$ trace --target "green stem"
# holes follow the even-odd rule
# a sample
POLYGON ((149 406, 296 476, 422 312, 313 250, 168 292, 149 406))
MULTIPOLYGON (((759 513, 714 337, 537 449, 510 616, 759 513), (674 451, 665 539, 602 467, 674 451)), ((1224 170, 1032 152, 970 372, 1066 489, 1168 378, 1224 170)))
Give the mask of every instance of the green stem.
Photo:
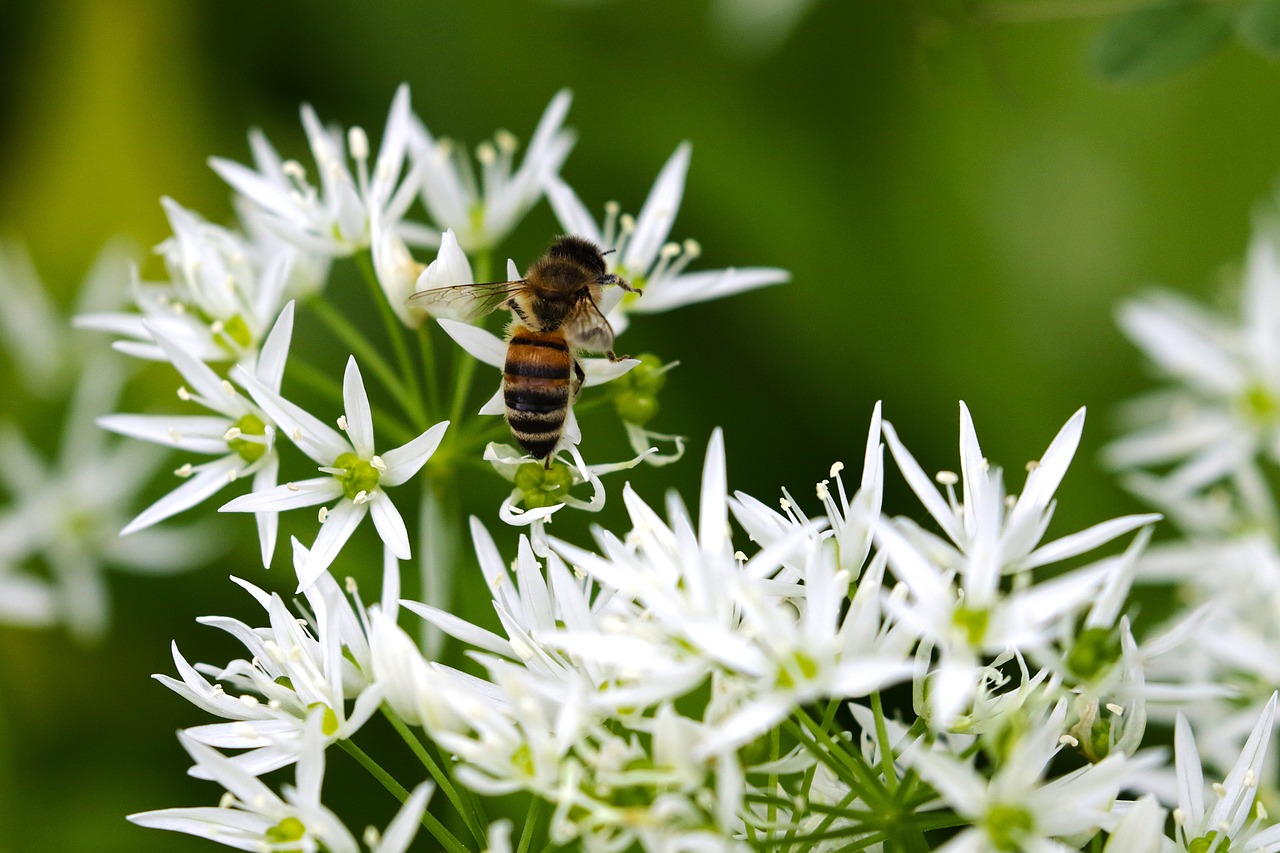
MULTIPOLYGON (((402 803, 408 799, 409 793, 397 780, 384 770, 381 766, 350 740, 338 740, 337 743, 352 756, 391 793, 402 803)), ((451 853, 469 853, 468 849, 437 819, 428 811, 424 811, 421 821, 422 825, 451 853)))
MULTIPOLYGON (((341 406, 344 404, 341 386, 328 375, 307 363, 294 358, 286 365, 286 375, 291 379, 341 406)), ((417 433, 403 423, 399 417, 385 409, 371 403, 371 412, 379 430, 401 444, 406 443, 416 437, 417 433)))
POLYGON ((415 412, 417 401, 406 389, 394 370, 356 327, 340 312, 323 297, 318 297, 311 300, 308 304, 320 319, 340 341, 347 345, 365 368, 369 369, 378 380, 396 400, 411 422, 421 425, 421 429, 425 430, 429 424, 419 420, 415 412))
POLYGON ((874 772, 858 752, 849 750, 834 740, 825 729, 816 722, 800 707, 793 712, 813 737, 840 762, 861 779, 866 787, 863 798, 871 805, 884 804, 888 802, 884 787, 874 772))
POLYGON ((532 842, 535 830, 543 812, 545 803, 542 799, 534 795, 531 799, 519 840, 516 853, 527 853, 532 842))
POLYGON ((887 789, 891 793, 896 791, 898 783, 896 771, 894 764, 892 748, 889 742, 887 727, 879 691, 873 691, 870 696, 870 701, 874 716, 876 734, 880 755, 881 772, 884 777, 887 789))
POLYGON ((414 408, 410 413, 421 431, 425 429, 434 421, 424 407, 422 391, 414 361, 411 359, 404 332, 404 328, 389 303, 374 270, 370 252, 366 250, 355 255, 356 262, 370 288, 372 298, 377 305, 399 366, 401 378, 408 383, 407 392, 414 408))
POLYGON ((489 822, 478 811, 478 805, 475 801, 464 802, 450 775, 433 758, 425 746, 409 727, 394 711, 384 704, 381 709, 384 716, 388 719, 416 757, 420 760, 445 796, 459 814, 478 843, 485 844, 485 826, 489 822))
MULTIPOLYGON (((809 801, 811 789, 816 773, 817 765, 813 764, 805 770, 799 790, 799 796, 803 797, 805 802, 809 801)), ((823 730, 830 730, 841 701, 837 699, 829 702, 823 716, 822 725, 823 730)), ((784 839, 792 839, 799 829, 794 824, 784 835, 784 839)))
MULTIPOLYGON (((771 731, 770 740, 770 763, 775 765, 779 758, 781 750, 781 729, 776 727, 771 731)), ((770 827, 776 823, 777 813, 777 805, 771 800, 767 805, 766 818, 770 827)), ((767 780, 768 790, 771 794, 778 789, 778 775, 775 769, 768 774, 767 780)))
POLYGON ((431 332, 431 321, 428 317, 417 329, 417 338, 419 346, 427 400, 427 404, 432 412, 438 413, 443 411, 439 386, 439 381, 434 343, 431 332))

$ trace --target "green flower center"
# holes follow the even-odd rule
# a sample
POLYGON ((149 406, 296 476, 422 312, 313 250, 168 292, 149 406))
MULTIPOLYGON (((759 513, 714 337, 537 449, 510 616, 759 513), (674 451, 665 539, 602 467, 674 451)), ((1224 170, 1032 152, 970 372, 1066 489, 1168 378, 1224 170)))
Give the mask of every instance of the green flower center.
POLYGON ((1191 841, 1188 845, 1188 849, 1189 853, 1207 853, 1211 850, 1215 853, 1231 853, 1230 841, 1229 837, 1224 837, 1224 840, 1215 847, 1214 844, 1218 837, 1217 831, 1209 831, 1206 835, 1197 838, 1191 841))
POLYGON ((972 646, 977 646, 981 644, 988 629, 990 614, 986 609, 961 606, 955 612, 953 616, 953 622, 963 633, 966 640, 972 646))
POLYGON ((247 414, 236 422, 235 427, 239 432, 238 436, 227 440, 228 448, 247 462, 254 462, 261 458, 266 452, 267 448, 265 441, 258 441, 247 439, 240 436, 264 436, 266 431, 266 425, 261 419, 252 414, 247 414))
POLYGON ((370 494, 378 487, 380 473, 369 461, 359 458, 355 453, 345 452, 335 459, 332 467, 336 469, 344 469, 346 473, 333 475, 342 483, 343 493, 346 498, 354 500, 363 492, 366 496, 370 494))
POLYGON ((248 348, 252 342, 253 337, 250 327, 242 315, 237 314, 223 323, 223 333, 242 348, 248 348))
POLYGON ((1082 680, 1091 680, 1109 669, 1120 658, 1121 648, 1119 635, 1107 628, 1094 627, 1081 631, 1068 653, 1066 661, 1069 671, 1082 680))
POLYGON ((983 820, 983 825, 989 838, 996 849, 1004 851, 1017 851, 1022 849, 1021 841, 1034 831, 1034 819, 1031 813, 1023 807, 1016 805, 995 804, 989 809, 983 820))
POLYGON ((322 708, 321 730, 323 734, 330 737, 336 734, 339 728, 339 721, 336 714, 333 709, 323 703, 317 702, 308 706, 308 712, 312 711, 317 708, 322 708))
POLYGON ((1239 404, 1245 415, 1256 422, 1267 423, 1273 422, 1280 418, 1280 402, 1271 392, 1268 388, 1260 383, 1256 383, 1249 386, 1240 397, 1239 404))
POLYGON ((568 466, 554 461, 550 468, 544 468, 542 463, 530 462, 520 465, 516 472, 514 482, 517 489, 522 493, 521 502, 527 508, 539 508, 563 503, 573 483, 573 476, 568 466))
MULTIPOLYGON (((277 844, 303 840, 306 834, 306 827, 298 818, 288 817, 264 831, 264 840, 271 844, 277 844)), ((300 851, 301 847, 292 849, 300 851)))
POLYGON ((811 680, 817 675, 819 668, 816 661, 802 651, 796 651, 786 663, 779 669, 777 677, 777 686, 783 689, 792 689, 803 683, 811 680))

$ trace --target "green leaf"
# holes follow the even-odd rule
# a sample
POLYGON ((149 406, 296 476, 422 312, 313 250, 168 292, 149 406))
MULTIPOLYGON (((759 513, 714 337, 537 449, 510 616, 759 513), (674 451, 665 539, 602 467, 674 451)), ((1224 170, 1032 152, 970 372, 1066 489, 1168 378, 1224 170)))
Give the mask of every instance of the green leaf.
POLYGON ((1256 0, 1242 10, 1237 21, 1237 32, 1243 42, 1261 53, 1270 57, 1280 57, 1280 0, 1256 0))
POLYGON ((1231 33, 1233 21, 1231 11, 1220 3, 1207 3, 1194 0, 1173 0, 1132 11, 1118 17, 1097 43, 1094 55, 1095 68, 1105 78, 1113 82, 1135 83, 1153 80, 1190 67, 1222 45, 1231 33))

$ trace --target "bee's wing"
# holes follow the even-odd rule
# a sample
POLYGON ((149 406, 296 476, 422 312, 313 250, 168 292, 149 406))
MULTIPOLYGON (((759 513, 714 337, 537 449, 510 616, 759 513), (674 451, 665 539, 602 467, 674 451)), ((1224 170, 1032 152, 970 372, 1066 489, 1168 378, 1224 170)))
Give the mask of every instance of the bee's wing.
POLYGON ((565 319, 564 330, 568 342, 574 347, 591 352, 607 353, 611 351, 614 343, 614 333, 608 321, 590 297, 584 296, 572 308, 565 319))
POLYGON ((525 288, 525 280, 469 284, 423 290, 413 294, 405 301, 409 307, 421 310, 434 317, 470 322, 499 308, 511 297, 525 288))

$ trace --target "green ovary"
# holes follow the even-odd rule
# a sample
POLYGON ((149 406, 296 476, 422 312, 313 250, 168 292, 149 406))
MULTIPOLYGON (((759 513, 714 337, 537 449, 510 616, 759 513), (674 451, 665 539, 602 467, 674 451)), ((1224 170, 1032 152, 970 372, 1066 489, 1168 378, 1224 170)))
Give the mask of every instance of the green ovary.
MULTIPOLYGON (((266 830, 264 834, 264 840, 273 845, 283 843, 302 840, 306 834, 306 827, 301 821, 293 817, 288 817, 266 830)), ((301 850, 301 847, 289 849, 301 850)))
POLYGON ((348 452, 339 455, 331 467, 338 469, 344 469, 346 473, 335 476, 341 481, 344 497, 354 500, 362 492, 369 496, 377 487, 379 482, 379 472, 368 461, 361 459, 354 453, 348 452))
POLYGON ((777 678, 777 687, 784 689, 792 689, 801 683, 811 681, 818 674, 818 665, 815 660, 801 651, 796 651, 791 659, 779 670, 777 678))
POLYGON ((967 642, 972 646, 979 646, 982 642, 988 627, 990 614, 987 610, 979 608, 960 607, 955 612, 953 618, 954 624, 963 631, 967 642))
POLYGON ((225 322, 223 326, 223 333, 242 348, 248 348, 253 341, 252 331, 242 315, 237 314, 225 322))
MULTIPOLYGON (((266 452, 267 448, 265 441, 257 441, 239 437, 227 440, 228 448, 247 462, 254 462, 261 458, 266 452)), ((266 425, 261 419, 252 414, 247 414, 239 419, 235 425, 242 436, 264 436, 266 431, 266 425)))
POLYGON ((983 820, 983 824, 989 838, 996 849, 1004 851, 1017 851, 1023 849, 1021 841, 1034 831, 1034 819, 1031 813, 1021 806, 996 804, 989 809, 983 820))
POLYGON ((1119 658, 1121 650, 1119 636, 1110 630, 1100 627, 1086 628, 1080 633, 1068 654, 1066 662, 1070 672, 1083 680, 1091 680, 1111 667, 1119 658))
POLYGON ((1214 853, 1231 853, 1230 839, 1226 838, 1215 846, 1218 836, 1217 831, 1210 831, 1205 835, 1192 840, 1188 845, 1188 849, 1189 853, 1207 853, 1212 849, 1214 853))
POLYGON ((526 508, 539 508, 564 503, 564 499, 573 483, 572 473, 567 466, 554 462, 550 468, 544 468, 541 463, 531 462, 523 464, 517 469, 514 480, 515 487, 522 493, 521 501, 526 508))

